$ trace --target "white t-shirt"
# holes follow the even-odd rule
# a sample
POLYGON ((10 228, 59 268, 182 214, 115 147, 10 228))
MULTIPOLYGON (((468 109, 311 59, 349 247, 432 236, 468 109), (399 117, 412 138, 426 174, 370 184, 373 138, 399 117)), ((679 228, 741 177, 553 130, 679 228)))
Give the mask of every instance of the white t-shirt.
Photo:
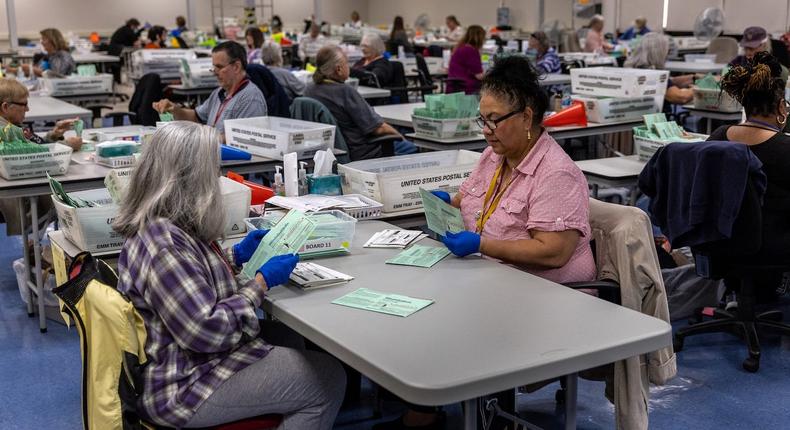
POLYGON ((448 33, 447 38, 448 41, 452 42, 456 42, 462 39, 465 34, 465 30, 462 26, 457 26, 455 29, 448 33))

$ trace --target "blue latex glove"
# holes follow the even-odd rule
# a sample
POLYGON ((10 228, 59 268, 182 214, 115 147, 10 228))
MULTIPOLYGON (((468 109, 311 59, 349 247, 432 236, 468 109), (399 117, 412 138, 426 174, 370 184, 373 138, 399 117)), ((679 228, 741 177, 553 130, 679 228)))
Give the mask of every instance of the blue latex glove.
POLYGON ((440 190, 431 190, 430 192, 437 197, 438 197, 448 204, 451 204, 451 196, 447 192, 440 190))
POLYGON ((255 273, 260 273, 263 277, 266 283, 268 289, 288 282, 290 274, 294 269, 299 260, 298 255, 292 254, 274 256, 261 266, 261 268, 255 273))
POLYGON ((479 252, 481 237, 479 234, 468 231, 462 231, 457 233, 453 233, 448 231, 442 239, 443 242, 452 253, 457 256, 462 257, 479 252))
POLYGON ((260 230, 251 230, 242 241, 234 245, 233 246, 234 263, 238 267, 240 267, 250 259, 256 250, 262 238, 267 234, 269 230, 262 229, 260 230))

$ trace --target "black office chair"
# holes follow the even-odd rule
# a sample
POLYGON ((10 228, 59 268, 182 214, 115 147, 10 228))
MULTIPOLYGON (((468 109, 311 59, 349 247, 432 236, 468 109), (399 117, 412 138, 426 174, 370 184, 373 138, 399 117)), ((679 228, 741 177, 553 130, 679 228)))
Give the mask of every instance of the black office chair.
MULTIPOLYGON (((716 309, 712 320, 703 322, 701 313, 690 321, 690 325, 676 331, 674 341, 675 351, 682 351, 686 337, 703 333, 726 332, 742 338, 747 344, 749 356, 743 361, 743 368, 752 373, 759 369, 760 349, 757 329, 772 329, 784 336, 790 336, 790 324, 782 323, 782 312, 772 311, 758 314, 755 309, 758 289, 763 288, 754 281, 765 275, 776 274, 777 287, 781 273, 790 271, 790 256, 767 250, 766 244, 774 244, 777 232, 764 231, 762 194, 758 189, 759 174, 753 173, 748 176, 738 212, 729 237, 704 242, 691 236, 688 231, 674 237, 668 219, 684 216, 684 209, 689 202, 683 202, 670 206, 674 200, 653 210, 651 202, 652 218, 657 225, 667 226, 671 242, 676 246, 689 245, 695 258, 697 275, 709 279, 723 279, 728 290, 737 294, 737 310, 716 309)), ((721 189, 723 182, 706 173, 715 173, 720 169, 729 169, 735 174, 739 171, 748 171, 745 164, 752 155, 745 145, 728 142, 704 142, 691 146, 680 143, 672 143, 658 150, 640 176, 639 185, 643 192, 651 198, 663 199, 663 194, 673 191, 672 184, 691 183, 714 199, 726 195, 721 189), (703 174, 707 184, 696 183, 703 174), (748 160, 741 163, 730 160, 748 160)), ((697 213, 705 210, 701 203, 697 203, 697 213)))
POLYGON ((437 85, 434 84, 433 79, 430 73, 426 62, 424 58, 421 54, 417 53, 415 57, 417 69, 415 71, 417 72, 419 85, 422 98, 424 99, 425 95, 432 94, 437 89, 437 85))
POLYGON ((750 180, 730 239, 712 242, 692 247, 698 275, 708 279, 723 279, 728 290, 735 291, 737 299, 737 309, 733 311, 722 309, 715 309, 712 320, 704 321, 701 313, 693 318, 688 326, 679 329, 675 332, 674 343, 675 351, 682 351, 686 337, 704 333, 726 332, 739 337, 745 341, 749 356, 742 363, 743 368, 751 373, 759 370, 760 350, 758 328, 772 330, 783 336, 790 336, 790 324, 782 323, 783 313, 775 309, 757 314, 755 307, 758 287, 754 279, 772 273, 777 274, 777 281, 781 273, 790 271, 790 261, 763 252, 763 239, 771 233, 763 231, 763 224, 761 196, 757 194, 755 184, 750 180))

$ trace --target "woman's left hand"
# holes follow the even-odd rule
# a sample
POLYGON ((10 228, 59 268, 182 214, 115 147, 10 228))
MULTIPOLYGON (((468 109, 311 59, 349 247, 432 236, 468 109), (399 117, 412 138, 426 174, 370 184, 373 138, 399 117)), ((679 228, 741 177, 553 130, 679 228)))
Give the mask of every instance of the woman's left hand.
POLYGON ((237 244, 233 246, 233 250, 234 262, 238 268, 240 267, 250 259, 255 252, 261 240, 269 231, 264 229, 257 229, 250 231, 243 240, 237 244))
POLYGON ((54 127, 51 132, 51 136, 57 139, 61 138, 65 132, 73 128, 73 124, 80 118, 74 118, 70 119, 62 120, 56 122, 54 127))
POLYGON ((462 231, 457 233, 453 233, 448 231, 444 237, 442 237, 442 241, 453 254, 459 257, 462 257, 479 252, 480 247, 481 237, 479 234, 468 231, 462 231))

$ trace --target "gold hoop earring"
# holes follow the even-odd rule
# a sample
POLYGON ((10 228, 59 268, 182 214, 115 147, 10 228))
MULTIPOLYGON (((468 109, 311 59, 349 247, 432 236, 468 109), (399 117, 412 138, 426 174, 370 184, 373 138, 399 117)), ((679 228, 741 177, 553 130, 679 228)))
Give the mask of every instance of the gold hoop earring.
POLYGON ((787 121, 787 115, 783 116, 779 115, 778 114, 776 118, 778 123, 784 128, 785 125, 787 121), (781 120, 779 119, 780 117, 781 119, 781 120))
POLYGON ((531 142, 531 130, 529 129, 527 129, 527 138, 528 142, 531 142))

